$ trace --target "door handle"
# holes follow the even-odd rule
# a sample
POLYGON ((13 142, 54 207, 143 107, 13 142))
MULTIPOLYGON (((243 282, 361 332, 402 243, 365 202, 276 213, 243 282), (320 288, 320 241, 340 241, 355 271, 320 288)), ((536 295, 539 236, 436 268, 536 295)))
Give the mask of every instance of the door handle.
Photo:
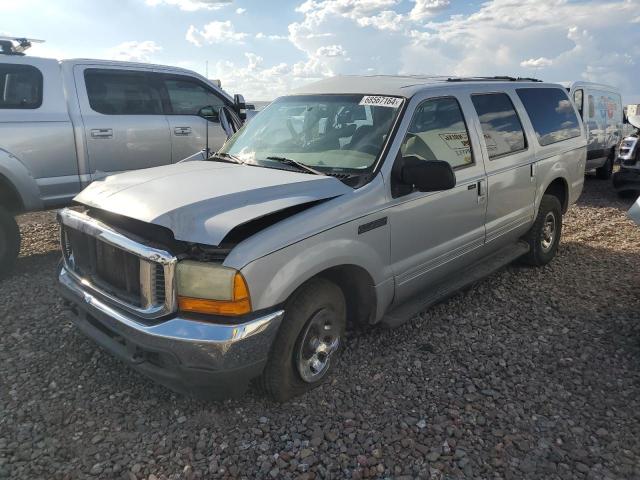
POLYGON ((191 127, 185 126, 181 127, 175 127, 174 130, 174 134, 177 135, 182 136, 189 135, 193 132, 192 131, 191 127))
POLYGON ((477 191, 478 199, 477 201, 478 205, 484 204, 486 200, 486 180, 479 180, 477 183, 477 191))
POLYGON ((103 139, 113 138, 113 130, 110 128, 105 128, 103 129, 91 129, 91 137, 94 138, 105 138, 103 139))

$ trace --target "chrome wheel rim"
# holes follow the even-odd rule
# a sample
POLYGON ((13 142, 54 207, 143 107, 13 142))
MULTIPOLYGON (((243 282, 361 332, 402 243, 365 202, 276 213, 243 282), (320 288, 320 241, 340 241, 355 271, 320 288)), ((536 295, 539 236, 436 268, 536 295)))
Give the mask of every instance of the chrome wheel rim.
POLYGON ((541 244, 543 251, 547 252, 552 248, 555 240, 556 234, 556 218, 553 212, 548 212, 544 220, 541 240, 541 244))
POLYGON ((325 375, 329 368, 332 355, 338 350, 340 343, 340 335, 338 326, 336 324, 333 313, 327 309, 321 309, 313 315, 306 325, 303 331, 298 344, 296 354, 296 363, 297 369, 301 377, 305 382, 310 383, 316 382, 321 379, 325 375))

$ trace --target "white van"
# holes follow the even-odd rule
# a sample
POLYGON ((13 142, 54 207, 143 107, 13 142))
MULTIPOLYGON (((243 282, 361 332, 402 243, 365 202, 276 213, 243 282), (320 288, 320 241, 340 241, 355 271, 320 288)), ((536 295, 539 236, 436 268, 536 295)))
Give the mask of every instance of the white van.
POLYGON ((598 178, 603 179, 610 179, 616 155, 616 148, 622 137, 623 123, 623 110, 620 93, 616 88, 601 84, 579 81, 562 83, 567 89, 581 116, 586 129, 588 143, 586 171, 595 170, 598 178))

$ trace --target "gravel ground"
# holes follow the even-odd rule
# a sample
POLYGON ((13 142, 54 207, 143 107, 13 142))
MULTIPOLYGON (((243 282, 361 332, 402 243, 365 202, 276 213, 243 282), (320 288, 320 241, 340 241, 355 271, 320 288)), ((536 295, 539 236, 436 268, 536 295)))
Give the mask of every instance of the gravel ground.
POLYGON ((56 479, 78 478, 173 479, 245 477, 250 478, 364 478, 601 479, 640 478, 640 307, 637 278, 640 271, 640 230, 623 216, 632 200, 618 200, 607 183, 588 178, 582 200, 568 212, 559 257, 543 270, 512 266, 430 310, 399 329, 352 332, 333 380, 310 394, 279 406, 252 392, 240 400, 210 403, 177 396, 125 367, 85 339, 65 318, 52 277, 57 259, 57 232, 52 213, 22 216, 23 250, 15 276, 0 283, 0 477, 56 479))

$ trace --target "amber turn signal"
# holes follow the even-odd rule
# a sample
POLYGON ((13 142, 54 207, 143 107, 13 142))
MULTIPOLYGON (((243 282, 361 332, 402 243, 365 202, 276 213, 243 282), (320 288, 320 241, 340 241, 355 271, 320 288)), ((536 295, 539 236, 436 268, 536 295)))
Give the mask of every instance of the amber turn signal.
POLYGON ((248 288, 242 275, 239 272, 234 275, 233 292, 232 300, 215 300, 182 296, 178 296, 178 303, 180 311, 187 312, 198 313, 212 315, 237 316, 251 312, 251 303, 248 288))

